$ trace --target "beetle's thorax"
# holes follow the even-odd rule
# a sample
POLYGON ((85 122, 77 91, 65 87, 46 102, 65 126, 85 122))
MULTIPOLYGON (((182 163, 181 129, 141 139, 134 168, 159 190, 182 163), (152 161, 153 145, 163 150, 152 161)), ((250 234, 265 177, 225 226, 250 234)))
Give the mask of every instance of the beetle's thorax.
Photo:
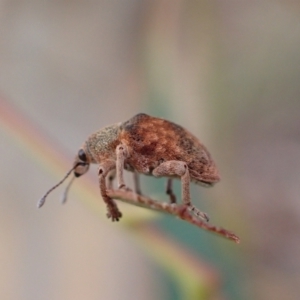
POLYGON ((119 142, 119 128, 120 124, 118 123, 110 126, 105 127, 94 133, 90 135, 84 145, 85 150, 90 159, 90 163, 99 163, 106 159, 115 159, 115 150, 119 142))

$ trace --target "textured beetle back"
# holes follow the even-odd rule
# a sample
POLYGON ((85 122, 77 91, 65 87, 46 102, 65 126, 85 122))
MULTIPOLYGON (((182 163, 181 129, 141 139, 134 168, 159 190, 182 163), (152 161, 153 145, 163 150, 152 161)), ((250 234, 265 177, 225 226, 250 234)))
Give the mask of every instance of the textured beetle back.
POLYGON ((191 179, 196 182, 210 185, 220 180, 217 169, 208 151, 195 136, 182 127, 172 122, 163 119, 157 118, 144 114, 138 114, 129 120, 121 124, 120 140, 128 145, 132 150, 132 154, 128 161, 131 166, 139 172, 144 173, 149 173, 162 162, 172 160, 183 161, 187 163, 190 171, 191 179))

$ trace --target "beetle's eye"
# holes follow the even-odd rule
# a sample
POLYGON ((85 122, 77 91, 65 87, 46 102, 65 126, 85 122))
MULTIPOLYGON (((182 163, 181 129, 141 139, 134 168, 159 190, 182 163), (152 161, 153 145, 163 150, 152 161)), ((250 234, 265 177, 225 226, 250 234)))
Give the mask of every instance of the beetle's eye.
POLYGON ((87 158, 85 153, 83 149, 80 149, 78 152, 78 156, 81 161, 86 162, 87 158))

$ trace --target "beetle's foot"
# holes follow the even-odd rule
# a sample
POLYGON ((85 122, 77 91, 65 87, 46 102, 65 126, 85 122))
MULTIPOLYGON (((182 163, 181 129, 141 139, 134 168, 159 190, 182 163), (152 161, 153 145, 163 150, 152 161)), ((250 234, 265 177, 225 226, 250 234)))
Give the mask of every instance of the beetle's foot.
POLYGON ((120 187, 119 185, 119 189, 124 191, 131 192, 132 192, 132 189, 131 189, 124 184, 123 183, 120 187))
POLYGON ((202 219, 207 222, 209 221, 209 218, 207 214, 201 211, 191 204, 182 204, 177 206, 178 215, 182 218, 183 218, 185 214, 190 214, 190 212, 194 213, 192 214, 199 218, 202 219))
POLYGON ((204 220, 204 221, 209 222, 209 218, 207 214, 206 213, 201 211, 194 206, 195 205, 189 204, 187 207, 190 212, 191 212, 197 217, 204 220))
POLYGON ((122 217, 122 213, 119 210, 117 206, 112 206, 114 207, 108 207, 107 210, 108 208, 107 217, 110 218, 113 222, 116 221, 120 221, 118 220, 122 217))

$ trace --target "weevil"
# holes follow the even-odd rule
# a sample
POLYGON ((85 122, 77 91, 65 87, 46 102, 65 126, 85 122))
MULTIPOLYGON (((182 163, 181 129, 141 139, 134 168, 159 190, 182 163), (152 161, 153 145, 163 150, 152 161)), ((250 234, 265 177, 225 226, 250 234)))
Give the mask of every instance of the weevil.
MULTIPOLYGON (((79 150, 71 169, 60 182, 49 190, 38 202, 38 208, 43 205, 48 194, 63 182, 73 171, 74 175, 72 180, 83 175, 88 171, 90 164, 99 164, 98 175, 101 195, 107 207, 107 217, 114 221, 118 221, 122 216, 114 200, 107 196, 107 188, 116 175, 118 188, 127 190, 123 174, 124 169, 134 173, 135 177, 136 192, 140 193, 138 181, 138 173, 158 177, 167 177, 166 193, 169 195, 171 203, 176 203, 176 198, 172 190, 172 178, 179 178, 181 182, 182 209, 187 209, 199 217, 208 221, 208 216, 199 210, 191 203, 190 192, 190 181, 205 186, 211 186, 220 180, 219 174, 216 165, 206 147, 192 134, 181 126, 167 120, 150 116, 141 112, 127 121, 108 126, 90 135, 79 150)), ((70 188, 68 184, 66 191, 70 188)))

